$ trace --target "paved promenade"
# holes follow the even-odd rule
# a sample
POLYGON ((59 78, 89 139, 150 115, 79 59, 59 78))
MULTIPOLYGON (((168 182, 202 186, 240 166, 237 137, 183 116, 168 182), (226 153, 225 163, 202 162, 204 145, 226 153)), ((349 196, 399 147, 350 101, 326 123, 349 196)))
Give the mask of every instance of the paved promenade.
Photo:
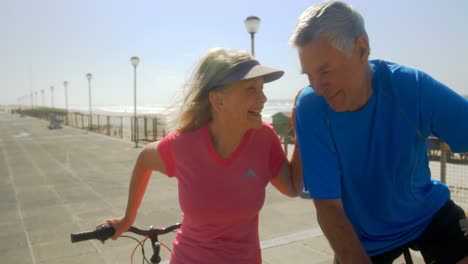
MULTIPOLYGON (((106 263, 111 264, 130 263, 130 257, 135 244, 133 240, 123 238, 116 241, 108 241, 104 245, 97 241, 90 241, 73 244, 70 243, 69 233, 93 229, 97 223, 107 218, 123 214, 126 205, 128 184, 134 161, 140 149, 134 148, 134 143, 68 127, 57 130, 47 130, 48 123, 42 120, 0 112, 0 255, 3 263, 23 264, 70 264, 79 263, 96 264, 106 263)), ((328 243, 318 227, 314 208, 311 199, 295 198, 286 198, 269 186, 265 203, 260 218, 260 233, 263 251, 263 262, 269 264, 300 263, 332 263, 333 255, 328 243)), ((178 203, 176 181, 154 172, 135 223, 141 227, 155 226, 160 227, 170 225, 181 220, 181 213, 178 203)), ((171 247, 172 234, 160 240, 171 247)), ((135 263, 141 263, 141 255, 139 249, 135 254, 135 263)), ((413 252, 414 263, 423 263, 419 255, 413 252)), ((166 249, 161 249, 163 259, 167 259, 169 254, 166 249)), ((401 258, 396 263, 405 263, 401 258)))

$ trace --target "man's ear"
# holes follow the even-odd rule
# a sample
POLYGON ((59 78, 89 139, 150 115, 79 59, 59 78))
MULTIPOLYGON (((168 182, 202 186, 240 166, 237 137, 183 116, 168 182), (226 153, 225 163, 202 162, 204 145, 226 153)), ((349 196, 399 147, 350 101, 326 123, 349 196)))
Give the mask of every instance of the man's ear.
POLYGON ((210 92, 209 94, 209 98, 212 108, 217 112, 222 112, 224 109, 224 101, 223 94, 218 92, 210 92))
POLYGON ((355 43, 355 50, 357 50, 359 58, 362 62, 367 63, 368 63, 368 59, 370 54, 369 42, 368 41, 364 36, 359 36, 361 37, 358 37, 355 43))

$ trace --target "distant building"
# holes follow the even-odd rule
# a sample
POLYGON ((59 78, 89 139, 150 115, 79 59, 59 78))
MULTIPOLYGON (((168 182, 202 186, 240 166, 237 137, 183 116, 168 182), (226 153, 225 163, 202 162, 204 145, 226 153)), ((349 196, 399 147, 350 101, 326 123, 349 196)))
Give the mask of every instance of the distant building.
POLYGON ((278 112, 272 116, 272 125, 274 129, 276 132, 280 137, 281 142, 285 144, 292 144, 294 141, 294 134, 292 128, 290 128, 290 124, 289 121, 291 117, 291 112, 278 112))
POLYGON ((278 135, 282 136, 290 134, 289 133, 289 120, 291 116, 291 112, 279 112, 273 115, 272 116, 272 125, 278 135))

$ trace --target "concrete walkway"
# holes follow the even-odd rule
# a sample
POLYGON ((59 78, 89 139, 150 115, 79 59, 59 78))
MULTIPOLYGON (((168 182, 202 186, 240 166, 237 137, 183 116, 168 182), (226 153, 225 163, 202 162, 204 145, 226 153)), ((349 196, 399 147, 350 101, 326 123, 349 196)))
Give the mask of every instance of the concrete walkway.
MULTIPOLYGON (((0 255, 3 263, 26 264, 33 263, 62 264, 85 263, 89 264, 106 263, 130 263, 130 256, 136 244, 133 240, 123 238, 116 241, 110 241, 103 245, 95 240, 73 244, 70 243, 70 233, 93 229, 97 223, 107 218, 123 214, 126 204, 128 184, 134 161, 140 149, 135 149, 133 143, 126 141, 67 127, 57 130, 47 130, 48 123, 42 120, 14 115, 0 112, 0 237, 0 255)), ((263 262, 271 264, 294 263, 332 263, 333 255, 328 243, 318 227, 314 208, 311 200, 300 198, 293 199, 282 196, 270 186, 267 191, 267 198, 260 217, 260 233, 263 251, 263 262)), ((142 227, 154 226, 160 228, 181 221, 181 212, 178 204, 176 180, 154 173, 140 209, 136 224, 142 227)), ((174 235, 170 234, 160 240, 170 246, 174 235)), ((135 254, 135 263, 141 263, 141 255, 139 249, 135 254)), ((418 254, 413 252, 415 263, 423 263, 418 254)), ((167 259, 169 255, 167 250, 161 249, 163 259, 167 259)), ((404 263, 401 259, 394 263, 404 263)))

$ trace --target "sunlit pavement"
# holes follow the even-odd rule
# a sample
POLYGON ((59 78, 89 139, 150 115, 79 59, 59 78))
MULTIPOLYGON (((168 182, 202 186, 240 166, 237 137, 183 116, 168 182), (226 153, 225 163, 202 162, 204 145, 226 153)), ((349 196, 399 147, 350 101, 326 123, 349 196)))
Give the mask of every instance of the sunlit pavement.
MULTIPOLYGON (((0 231, 0 253, 3 263, 46 263, 50 264, 95 263, 130 263, 130 257, 136 244, 133 240, 122 238, 116 241, 108 241, 104 245, 97 241, 90 241, 72 244, 69 233, 93 229, 101 220, 122 215, 126 205, 129 178, 134 161, 140 149, 135 148, 133 143, 73 128, 49 130, 47 121, 0 112, 0 231)), ((268 186, 266 201, 260 217, 260 232, 263 262, 272 264, 289 263, 332 263, 333 255, 328 243, 318 227, 314 208, 311 200, 304 198, 287 198, 268 186)), ((178 204, 176 180, 154 173, 140 209, 136 224, 142 227, 162 227, 170 225, 181 220, 181 212, 178 204)), ((161 241, 170 246, 174 233, 161 238, 161 241)), ((141 262, 141 254, 139 250, 135 252, 135 263, 141 262)), ((414 263, 423 263, 418 254, 413 252, 414 263)), ((169 255, 168 250, 162 249, 161 256, 167 260, 169 255)), ((404 263, 401 257, 396 263, 404 263)), ((152 251, 148 247, 146 252, 152 251)))

